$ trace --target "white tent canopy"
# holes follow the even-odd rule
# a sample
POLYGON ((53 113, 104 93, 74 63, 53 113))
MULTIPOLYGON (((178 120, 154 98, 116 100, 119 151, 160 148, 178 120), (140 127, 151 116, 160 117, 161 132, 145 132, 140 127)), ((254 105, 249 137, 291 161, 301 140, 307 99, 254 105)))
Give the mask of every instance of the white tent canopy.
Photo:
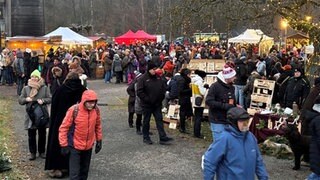
POLYGON ((62 40, 61 44, 65 44, 68 45, 72 44, 87 45, 92 45, 93 41, 92 40, 77 33, 71 30, 70 28, 66 27, 60 27, 55 30, 45 35, 44 37, 57 36, 62 36, 62 40))
POLYGON ((239 35, 239 36, 228 39, 228 42, 233 43, 258 43, 262 41, 271 40, 273 41, 273 38, 269 37, 270 36, 264 35, 264 33, 259 29, 248 29, 243 33, 239 35))
POLYGON ((259 29, 247 29, 245 32, 236 37, 228 39, 228 42, 231 43, 236 43, 245 44, 243 43, 252 44, 259 44, 259 54, 262 55, 262 53, 268 53, 270 49, 274 43, 274 39, 266 35, 259 29))

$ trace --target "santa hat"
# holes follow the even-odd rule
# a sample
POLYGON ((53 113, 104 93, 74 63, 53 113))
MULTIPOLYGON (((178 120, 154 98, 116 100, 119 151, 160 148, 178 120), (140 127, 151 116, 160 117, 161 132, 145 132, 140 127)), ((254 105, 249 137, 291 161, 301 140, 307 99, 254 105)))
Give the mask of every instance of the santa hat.
POLYGON ((227 65, 225 65, 223 69, 222 74, 224 78, 225 79, 229 79, 234 77, 235 75, 236 77, 236 71, 232 68, 227 65))

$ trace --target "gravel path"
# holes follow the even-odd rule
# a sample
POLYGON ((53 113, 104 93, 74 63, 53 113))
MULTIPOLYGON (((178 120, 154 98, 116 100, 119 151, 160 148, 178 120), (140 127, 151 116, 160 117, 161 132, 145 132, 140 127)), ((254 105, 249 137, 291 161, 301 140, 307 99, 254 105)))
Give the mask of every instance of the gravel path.
MULTIPOLYGON (((102 80, 88 81, 89 88, 94 90, 98 93, 99 99, 99 103, 107 103, 109 106, 101 106, 101 113, 103 121, 103 148, 99 154, 93 154, 91 164, 89 179, 101 180, 110 179, 151 179, 155 180, 172 179, 188 179, 193 180, 198 179, 202 179, 202 172, 200 166, 201 157, 208 146, 208 142, 190 137, 190 135, 181 135, 175 130, 167 129, 168 134, 175 139, 174 144, 167 146, 159 145, 157 131, 154 125, 150 130, 155 134, 151 137, 154 142, 154 145, 145 145, 142 141, 142 137, 136 134, 134 128, 129 128, 127 122, 127 97, 125 84, 104 84, 102 80)), ((29 175, 30 179, 49 179, 44 171, 44 160, 39 158, 32 162, 28 161, 28 156, 27 133, 23 128, 23 121, 25 113, 24 107, 15 102, 12 111, 13 115, 14 129, 16 136, 18 145, 17 154, 13 159, 15 164, 29 175)), ((308 167, 304 166, 298 171, 290 170, 294 162, 287 160, 280 160, 273 157, 264 156, 264 160, 271 180, 300 180, 305 179, 310 172, 308 167)), ((15 87, 0 86, 0 92, 13 97, 12 99, 17 102, 17 96, 15 96, 15 87)))

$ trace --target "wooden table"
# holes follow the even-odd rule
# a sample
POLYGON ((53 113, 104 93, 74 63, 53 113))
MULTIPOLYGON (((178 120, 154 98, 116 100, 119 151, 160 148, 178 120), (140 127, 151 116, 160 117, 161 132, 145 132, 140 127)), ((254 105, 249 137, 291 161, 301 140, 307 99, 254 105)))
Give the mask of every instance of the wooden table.
POLYGON ((282 135, 284 135, 284 133, 280 128, 279 130, 275 129, 270 129, 266 126, 268 126, 268 120, 270 119, 272 123, 272 127, 274 127, 276 124, 276 120, 277 122, 280 118, 280 116, 276 114, 265 114, 255 113, 252 120, 249 130, 254 134, 258 141, 258 143, 264 142, 269 136, 282 135), (264 128, 258 129, 257 126, 259 126, 261 120, 265 122, 264 124, 265 124, 264 128))

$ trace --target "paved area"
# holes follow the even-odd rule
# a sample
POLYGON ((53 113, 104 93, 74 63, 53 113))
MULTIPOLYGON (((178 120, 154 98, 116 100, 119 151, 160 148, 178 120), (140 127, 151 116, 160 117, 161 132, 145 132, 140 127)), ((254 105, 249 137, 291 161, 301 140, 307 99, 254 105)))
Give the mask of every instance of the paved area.
MULTIPOLYGON (((101 106, 101 113, 103 121, 103 148, 99 154, 93 154, 92 159, 89 179, 101 180, 110 179, 149 179, 158 180, 188 179, 193 180, 198 179, 202 179, 202 173, 200 165, 201 157, 208 146, 208 142, 190 137, 189 135, 181 135, 175 130, 167 129, 168 135, 174 137, 175 140, 172 145, 167 146, 159 145, 157 132, 155 126, 151 126, 151 130, 154 134, 151 138, 155 143, 152 145, 147 145, 142 142, 142 137, 136 134, 134 128, 129 128, 127 121, 127 97, 125 84, 105 84, 102 80, 88 81, 89 88, 94 90, 98 93, 99 99, 99 103, 107 103, 109 106, 101 106)), ((18 156, 14 160, 29 172, 30 179, 49 179, 44 171, 44 160, 39 158, 35 161, 31 162, 27 160, 28 156, 27 133, 23 128, 23 121, 25 113, 25 109, 16 102, 12 108, 14 125, 13 131, 15 131, 18 147, 18 156)), ((308 167, 302 165, 302 170, 298 171, 290 170, 294 162, 286 160, 279 160, 273 157, 264 156, 264 159, 271 179, 291 180, 294 179, 305 179, 309 173, 308 167)), ((15 87, 0 86, 0 92, 12 96, 13 102, 18 98, 15 94, 15 87)))

